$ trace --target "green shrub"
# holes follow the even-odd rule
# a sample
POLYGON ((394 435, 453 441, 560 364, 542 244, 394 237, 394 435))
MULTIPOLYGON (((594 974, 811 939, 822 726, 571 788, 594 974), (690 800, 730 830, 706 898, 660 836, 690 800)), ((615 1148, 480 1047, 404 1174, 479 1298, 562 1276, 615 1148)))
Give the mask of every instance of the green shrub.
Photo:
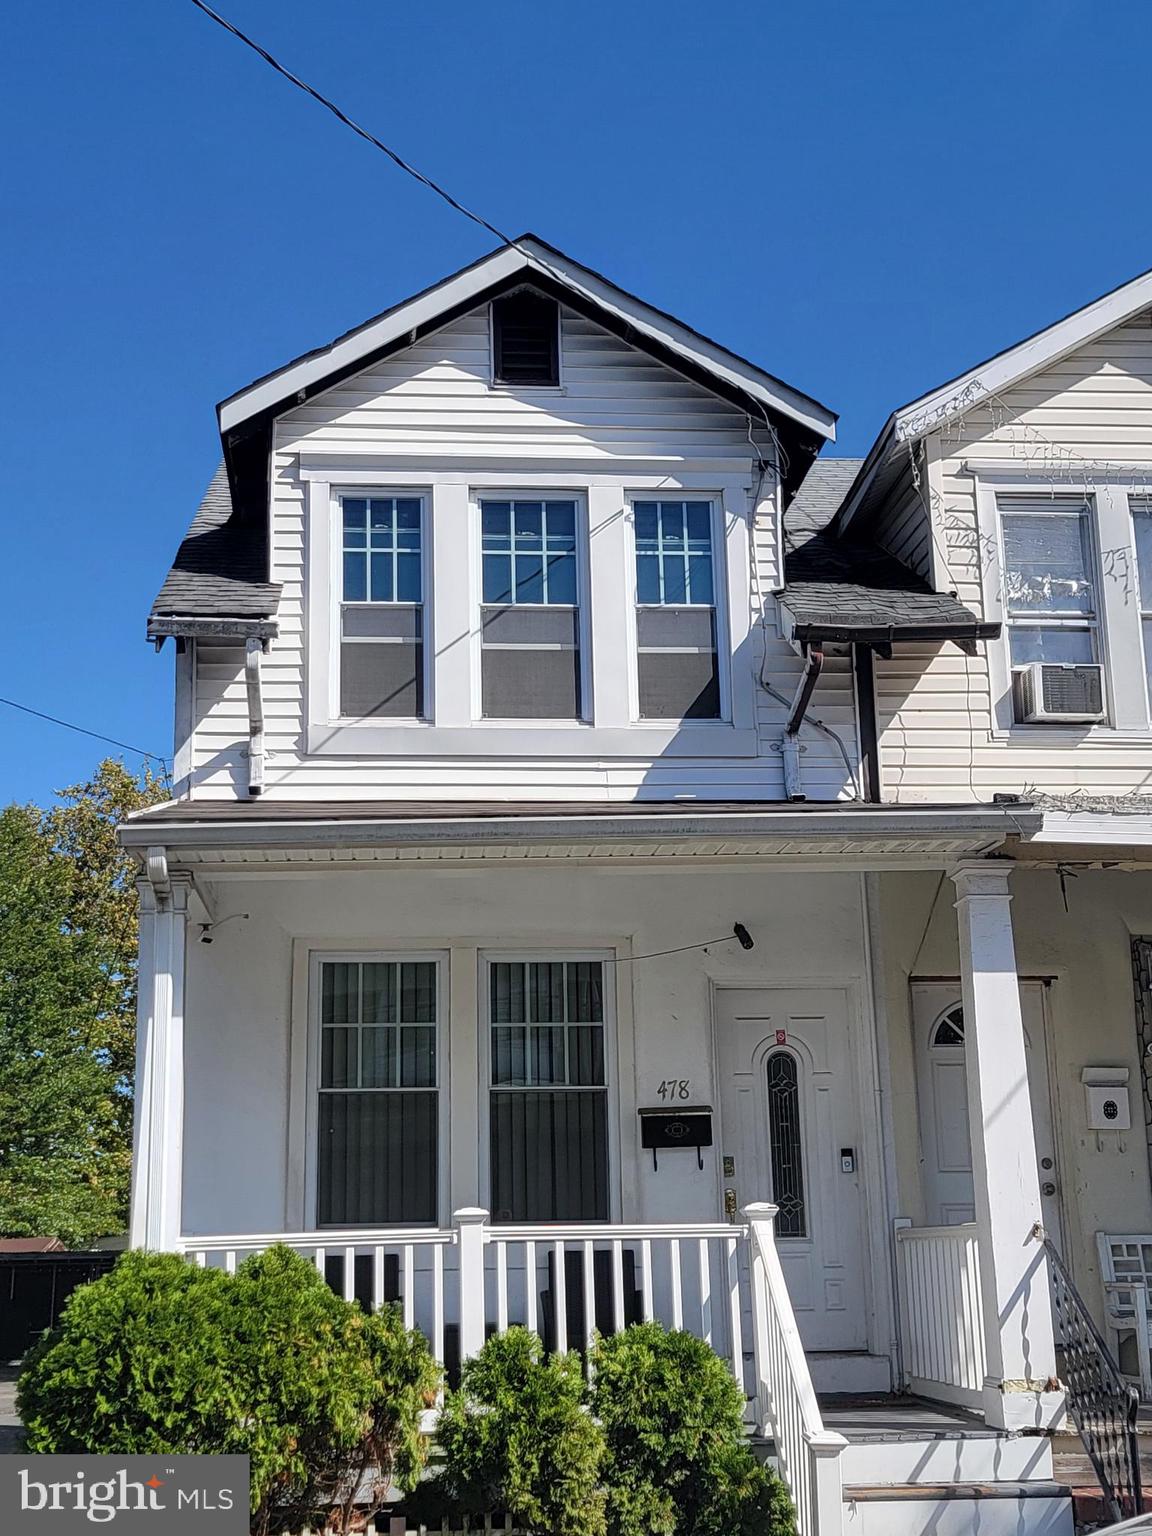
POLYGON ((603 1477, 607 1495, 608 1536, 793 1536, 795 1529, 792 1505, 780 1480, 758 1462, 748 1445, 742 1420, 744 1399, 728 1368, 708 1345, 684 1332, 666 1332, 659 1323, 643 1323, 596 1344, 590 1406, 606 1439, 603 1477))
POLYGON ((576 1354, 546 1358, 538 1336, 516 1327, 488 1341, 480 1354, 464 1364, 460 1389, 447 1396, 437 1435, 446 1470, 424 1490, 413 1512, 475 1516, 505 1510, 517 1524, 542 1536, 604 1536, 604 1496, 599 1482, 604 1445, 599 1427, 585 1409, 581 1359, 576 1354))
POLYGON ((336 1296, 311 1264, 283 1246, 245 1261, 234 1276, 192 1266, 177 1256, 129 1252, 109 1275, 73 1293, 55 1329, 31 1352, 20 1380, 18 1402, 33 1453, 79 1451, 247 1454, 251 1464, 253 1532, 295 1531, 333 1503, 342 1506, 345 1525, 360 1476, 373 1461, 405 1487, 418 1479, 426 1453, 418 1415, 437 1390, 438 1374, 422 1336, 407 1332, 392 1311, 367 1318, 358 1306, 336 1296))

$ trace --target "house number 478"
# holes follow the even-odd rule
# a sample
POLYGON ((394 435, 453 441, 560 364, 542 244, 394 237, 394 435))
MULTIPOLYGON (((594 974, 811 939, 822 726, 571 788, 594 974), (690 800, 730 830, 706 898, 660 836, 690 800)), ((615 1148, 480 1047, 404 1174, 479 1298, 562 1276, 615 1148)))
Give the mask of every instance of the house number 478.
POLYGON ((690 1080, 680 1079, 678 1080, 665 1080, 660 1083, 656 1093, 663 1100, 686 1100, 690 1098, 690 1080))

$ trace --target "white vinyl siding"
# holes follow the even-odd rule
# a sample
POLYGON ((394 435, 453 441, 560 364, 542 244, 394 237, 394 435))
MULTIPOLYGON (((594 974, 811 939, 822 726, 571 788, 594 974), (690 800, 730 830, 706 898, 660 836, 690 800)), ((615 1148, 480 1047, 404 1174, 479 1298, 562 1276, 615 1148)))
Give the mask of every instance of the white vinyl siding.
POLYGON ((1152 322, 1146 315, 1120 326, 967 414, 927 440, 921 459, 923 506, 933 508, 931 534, 938 585, 983 617, 1004 618, 985 603, 985 588, 999 559, 994 504, 997 493, 1094 498, 1102 661, 1106 664, 1111 718, 1102 727, 1013 727, 1005 643, 990 641, 969 657, 951 645, 897 645, 891 658, 875 660, 884 796, 902 802, 987 801, 997 791, 1125 795, 1146 789, 1151 743, 1136 600, 1137 562, 1129 499, 1152 495, 1152 322), (991 489, 997 471, 1006 478, 991 489))
MULTIPOLYGON (((490 386, 488 310, 482 307, 282 417, 276 426, 272 470, 272 579, 283 584, 276 636, 262 664, 267 749, 266 792, 296 799, 428 799, 507 798, 582 801, 672 797, 748 800, 783 797, 779 741, 788 709, 755 684, 767 641, 766 677, 790 698, 803 665, 780 635, 772 593, 781 582, 778 518, 768 484, 754 527, 755 580, 749 593, 749 553, 730 556, 731 608, 739 659, 732 686, 746 713, 754 748, 746 755, 726 754, 720 742, 693 752, 653 747, 643 725, 612 741, 610 751, 576 754, 551 741, 546 752, 469 746, 470 736, 434 747, 429 721, 396 722, 420 742, 401 752, 307 751, 306 652, 319 653, 305 603, 308 547, 316 542, 314 484, 301 474, 301 459, 321 455, 336 489, 411 489, 426 495, 429 528, 467 529, 477 495, 507 492, 534 476, 559 493, 586 492, 590 581, 606 602, 629 608, 630 562, 618 529, 630 494, 717 494, 729 539, 744 539, 755 483, 746 416, 590 322, 561 310, 563 390, 547 395, 490 386), (621 539, 620 553, 607 554, 610 539, 621 539)), ((242 646, 198 644, 192 753, 196 796, 229 799, 244 792, 247 711, 242 646)), ((477 612, 477 587, 447 588, 429 534, 424 645, 429 655, 469 656, 472 644, 467 616, 477 612)), ((597 638, 595 615, 590 618, 589 695, 599 709, 613 706, 625 727, 634 715, 625 669, 597 638)), ((812 710, 844 736, 853 761, 856 753, 851 673, 846 658, 829 657, 812 710)), ((805 736, 804 779, 812 799, 844 796, 846 773, 834 743, 811 731, 805 736)), ((429 686, 429 709, 469 726, 479 722, 480 670, 478 654, 444 692, 429 686)), ((756 452, 770 458, 771 445, 764 428, 753 426, 756 452)), ((537 730, 535 722, 497 722, 494 731, 537 730)))

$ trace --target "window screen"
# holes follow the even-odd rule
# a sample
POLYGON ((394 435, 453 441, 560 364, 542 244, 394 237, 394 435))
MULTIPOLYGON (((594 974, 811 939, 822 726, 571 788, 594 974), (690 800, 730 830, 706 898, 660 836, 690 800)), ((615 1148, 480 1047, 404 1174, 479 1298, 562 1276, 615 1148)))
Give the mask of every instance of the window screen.
POLYGON ((1096 606, 1090 505, 1081 497, 1051 497, 1001 496, 997 498, 1001 519, 1004 554, 1004 588, 1011 663, 1015 668, 1032 662, 1093 663, 1096 659, 1096 606))
POLYGON ((492 302, 493 380, 498 383, 555 386, 559 383, 558 306, 554 301, 531 291, 521 291, 492 302))
POLYGON ((422 530, 422 500, 418 497, 350 496, 341 498, 342 581, 340 665, 340 714, 349 717, 421 717, 424 709, 422 530))
POLYGON ((639 712, 642 719, 715 719, 720 713, 711 502, 704 500, 636 501, 633 505, 636 554, 637 629, 639 712))
POLYGON ((481 503, 482 551, 482 714, 487 718, 580 719, 582 714, 577 571, 577 505, 573 499, 484 499, 481 503))
POLYGON ((606 1061, 604 1030, 603 964, 598 961, 492 962, 489 974, 491 1203, 494 1221, 510 1222, 607 1220, 609 1215, 606 1061))
POLYGON ((318 1131, 317 1216, 320 1225, 436 1223, 438 1206, 437 967, 434 961, 365 961, 324 961, 320 968, 320 1049, 318 1131))

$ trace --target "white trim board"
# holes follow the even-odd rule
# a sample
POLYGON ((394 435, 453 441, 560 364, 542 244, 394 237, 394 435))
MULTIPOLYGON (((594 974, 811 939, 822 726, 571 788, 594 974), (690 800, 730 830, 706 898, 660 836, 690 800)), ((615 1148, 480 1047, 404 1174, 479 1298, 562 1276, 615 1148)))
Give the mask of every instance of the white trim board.
POLYGON ((827 408, 625 291, 531 235, 526 235, 344 336, 248 386, 221 403, 217 410, 221 432, 226 432, 299 392, 317 385, 333 373, 355 368, 357 362, 455 309, 516 275, 538 273, 628 325, 637 335, 665 348, 729 387, 735 387, 765 407, 785 415, 825 439, 835 439, 835 416, 827 408))

